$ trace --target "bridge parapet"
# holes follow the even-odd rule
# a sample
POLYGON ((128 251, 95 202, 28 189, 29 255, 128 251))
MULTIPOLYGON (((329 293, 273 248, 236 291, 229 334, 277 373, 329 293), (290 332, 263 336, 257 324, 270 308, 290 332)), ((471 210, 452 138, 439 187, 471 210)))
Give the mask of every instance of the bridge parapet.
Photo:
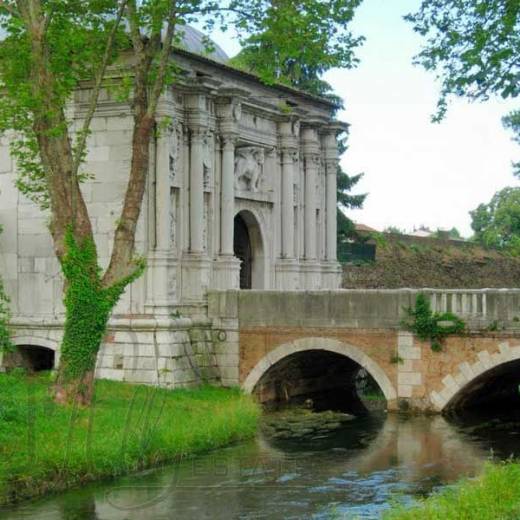
MULTIPOLYGON (((414 409, 420 411, 442 411, 474 397, 476 390, 498 379, 495 375, 511 369, 511 363, 520 363, 520 290, 469 290, 401 289, 397 290, 350 290, 307 292, 241 291, 210 292, 208 312, 219 339, 215 347, 216 359, 224 385, 240 385, 250 392, 273 367, 279 367, 278 363, 305 352, 322 351, 342 354, 360 365, 373 377, 385 394, 388 409, 414 409), (402 330, 401 320, 406 314, 405 308, 413 306, 419 291, 429 296, 434 312, 451 311, 462 317, 468 325, 470 333, 446 338, 441 352, 432 351, 430 343, 421 341, 410 333, 402 330)), ((495 395, 511 388, 493 387, 489 393, 495 395)), ((498 380, 508 384, 508 378, 499 376, 498 380)), ((286 375, 278 376, 283 387, 286 375)))
POLYGON ((241 326, 334 327, 364 328, 362 329, 385 328, 398 329, 408 307, 413 307, 417 295, 421 292, 429 296, 433 310, 440 312, 450 311, 463 318, 471 330, 482 330, 490 328, 520 330, 520 289, 494 289, 460 290, 428 289, 363 290, 348 290, 304 292, 294 291, 236 291, 212 292, 209 296, 209 313, 211 318, 220 318, 235 319, 240 321, 241 326))

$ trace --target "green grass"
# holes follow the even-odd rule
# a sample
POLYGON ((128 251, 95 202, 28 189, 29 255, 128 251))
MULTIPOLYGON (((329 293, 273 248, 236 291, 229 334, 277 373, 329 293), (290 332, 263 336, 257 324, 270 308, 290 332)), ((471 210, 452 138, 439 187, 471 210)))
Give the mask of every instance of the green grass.
POLYGON ((190 390, 168 390, 108 381, 97 381, 95 403, 90 409, 56 406, 49 397, 48 390, 50 379, 49 374, 34 377, 0 374, 0 505, 6 504, 79 485, 84 482, 123 474, 202 453, 253 436, 256 430, 260 410, 253 400, 236 389, 206 387, 190 390))
POLYGON ((509 462, 500 464, 488 464, 481 476, 473 480, 464 480, 452 487, 445 490, 422 501, 418 505, 411 508, 398 507, 391 510, 383 516, 384 520, 520 520, 520 463, 509 462))

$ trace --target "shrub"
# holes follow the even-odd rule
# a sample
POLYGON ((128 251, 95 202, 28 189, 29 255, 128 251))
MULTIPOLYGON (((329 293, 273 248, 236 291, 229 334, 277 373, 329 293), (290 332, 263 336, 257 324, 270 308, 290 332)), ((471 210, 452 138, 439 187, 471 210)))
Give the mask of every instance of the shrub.
POLYGON ((422 341, 430 341, 431 347, 433 351, 440 351, 445 337, 452 334, 459 334, 464 332, 466 326, 464 321, 454 314, 450 312, 440 313, 432 311, 429 300, 423 293, 419 293, 416 298, 415 308, 409 308, 405 309, 407 316, 402 322, 403 327, 413 333, 422 341))

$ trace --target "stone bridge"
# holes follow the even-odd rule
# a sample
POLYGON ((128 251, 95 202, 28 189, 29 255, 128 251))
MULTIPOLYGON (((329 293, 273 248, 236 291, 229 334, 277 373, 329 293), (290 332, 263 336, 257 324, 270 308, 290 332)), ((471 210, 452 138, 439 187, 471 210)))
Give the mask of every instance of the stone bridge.
POLYGON ((327 292, 305 292, 231 291, 209 293, 209 312, 214 327, 222 330, 221 341, 215 346, 223 383, 239 384, 248 392, 254 392, 264 401, 304 397, 318 392, 337 399, 353 399, 353 377, 362 367, 373 378, 386 398, 388 411, 401 409, 438 412, 481 404, 487 401, 518 399, 520 356, 520 290, 422 291, 430 296, 433 310, 454 312, 466 321, 469 330, 464 335, 447 337, 442 352, 433 352, 429 343, 421 342, 400 326, 406 307, 413 306, 418 290, 344 290, 327 292))

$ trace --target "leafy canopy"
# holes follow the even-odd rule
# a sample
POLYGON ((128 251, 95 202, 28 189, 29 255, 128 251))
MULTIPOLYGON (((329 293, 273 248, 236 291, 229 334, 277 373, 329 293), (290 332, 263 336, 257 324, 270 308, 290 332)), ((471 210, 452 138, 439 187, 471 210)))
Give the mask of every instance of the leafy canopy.
POLYGON ((327 1, 305 0, 271 0, 263 18, 250 29, 251 35, 241 40, 243 49, 233 60, 234 65, 253 71, 267 81, 277 81, 317 95, 322 95, 331 88, 319 78, 324 72, 334 67, 351 68, 358 62, 353 51, 362 43, 363 38, 354 36, 347 28, 362 0, 331 0, 327 1))
MULTIPOLYGON (((462 96, 471 100, 484 101, 494 94, 505 98, 517 98, 520 93, 520 0, 423 0, 418 12, 404 17, 413 24, 414 29, 426 39, 426 45, 414 60, 429 70, 436 70, 442 83, 441 93, 436 114, 434 120, 439 121, 445 114, 448 106, 447 102, 450 95, 462 96)), ((514 131, 515 141, 520 142, 520 110, 515 110, 504 118, 504 125, 514 131)), ((520 176, 520 163, 516 163, 514 172, 520 176)))
POLYGON ((515 255, 520 255, 520 188, 516 187, 507 187, 496 193, 488 204, 481 204, 474 210, 470 212, 472 221, 471 226, 475 233, 474 239, 486 247, 501 249, 515 255))

